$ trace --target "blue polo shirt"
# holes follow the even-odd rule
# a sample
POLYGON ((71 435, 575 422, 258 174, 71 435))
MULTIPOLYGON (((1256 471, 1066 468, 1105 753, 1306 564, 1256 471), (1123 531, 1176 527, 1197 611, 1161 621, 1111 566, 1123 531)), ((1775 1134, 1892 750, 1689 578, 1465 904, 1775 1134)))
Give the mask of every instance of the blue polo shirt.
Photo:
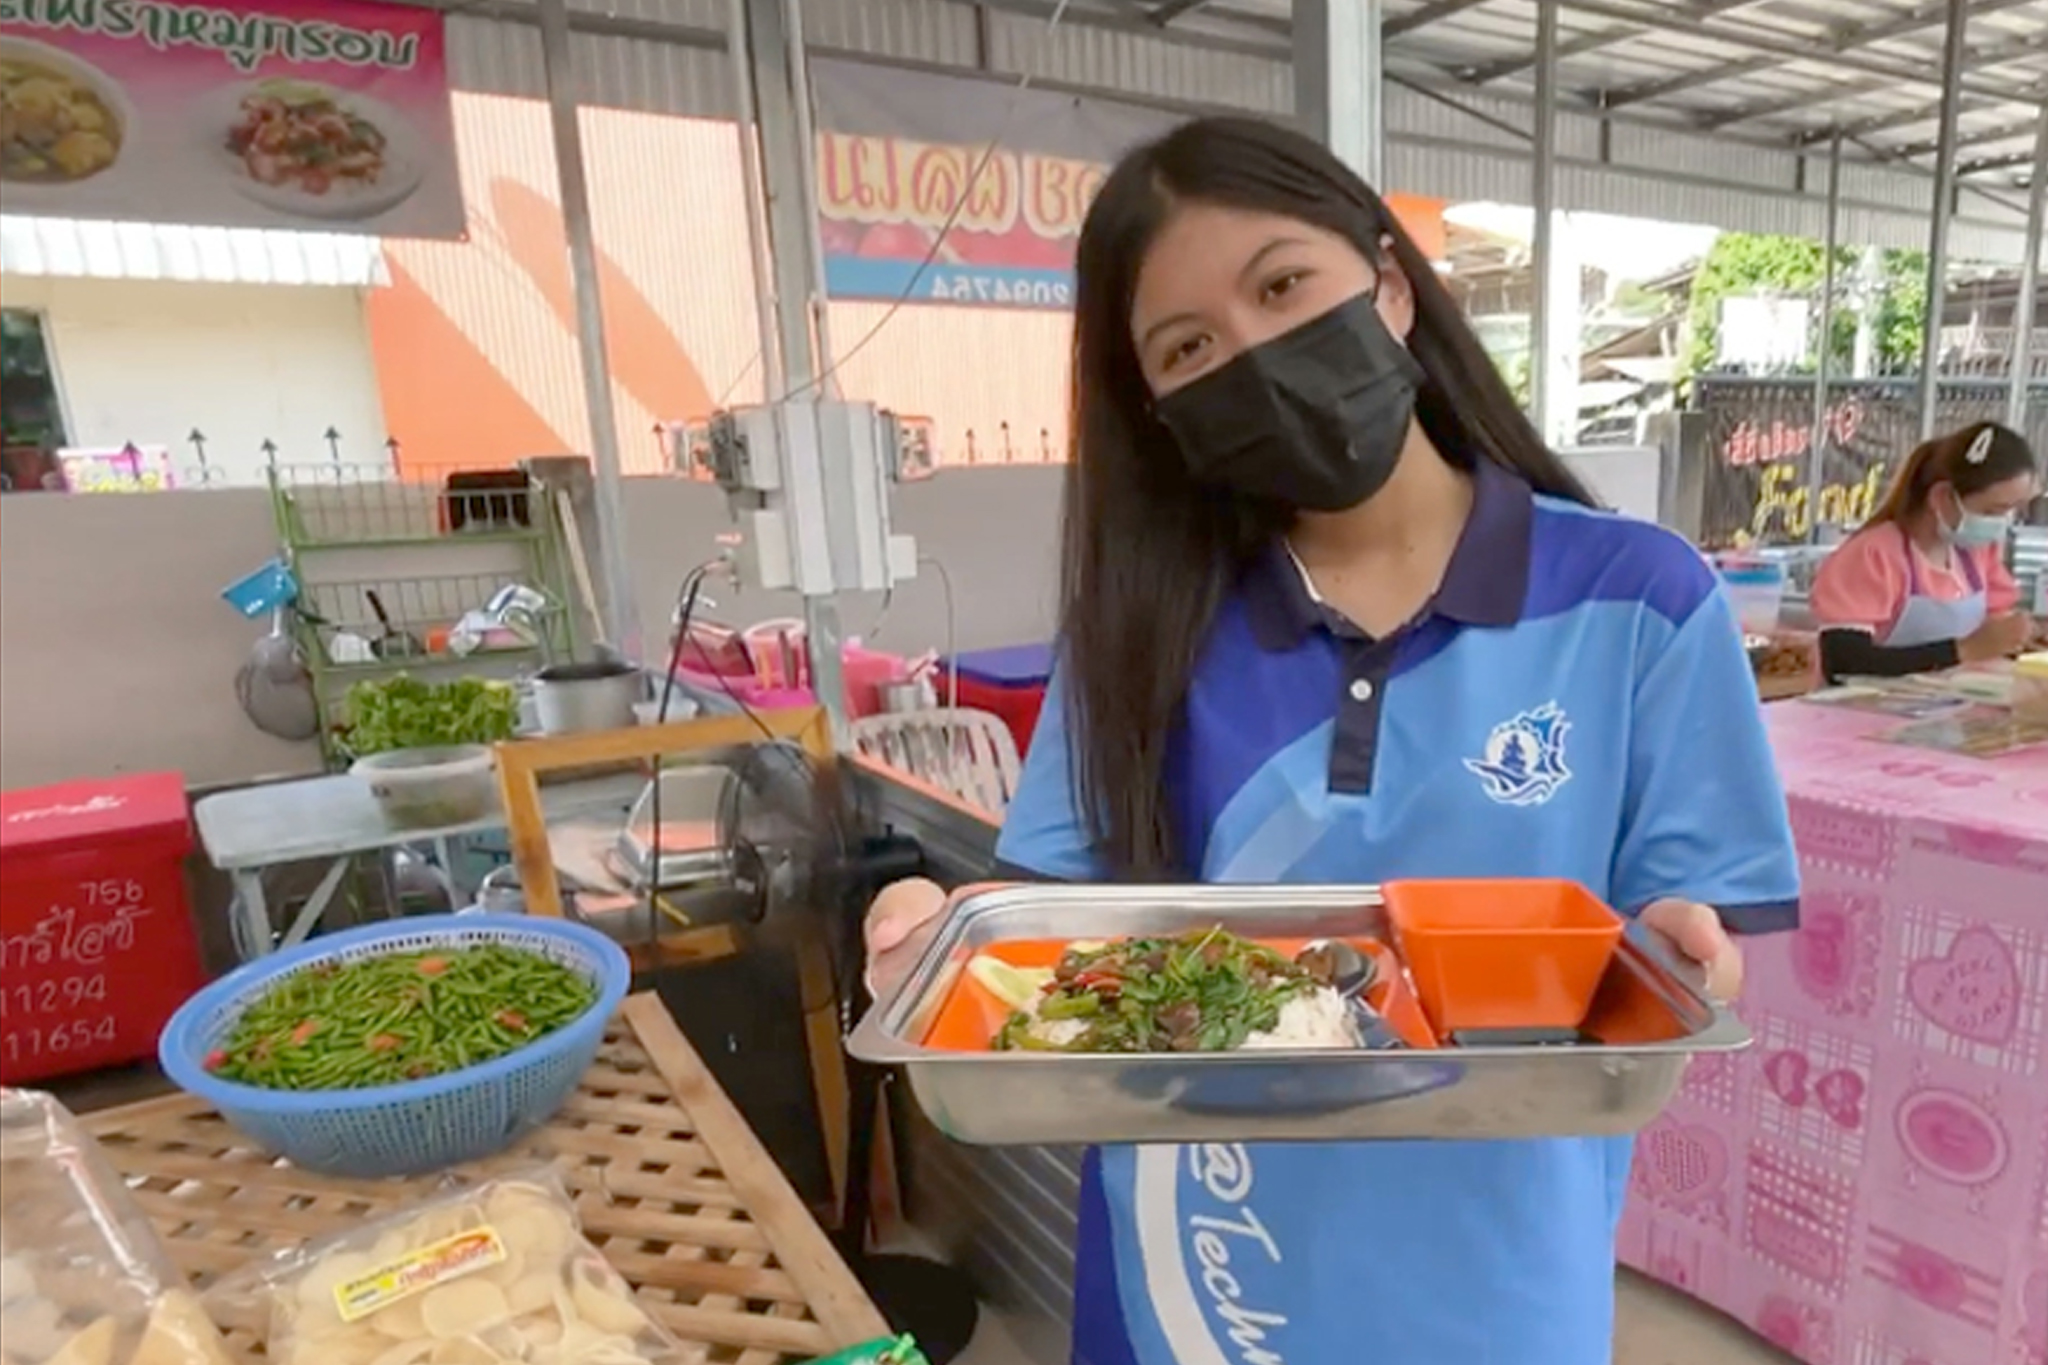
MULTIPOLYGON (((1738 629, 1708 567, 1686 542, 1661 528, 1539 495, 1513 474, 1482 461, 1472 514, 1434 600, 1408 627, 1376 640, 1318 601, 1284 546, 1253 568, 1221 610, 1197 663, 1167 763, 1173 814, 1189 878, 1212 882, 1371 883, 1404 876, 1573 878, 1628 912, 1668 895, 1715 904, 1732 930, 1763 933, 1797 926, 1797 874, 1788 819, 1738 629)), ((1628 1139, 1120 1147, 1091 1154, 1083 1178, 1074 1361, 1086 1365, 1602 1365, 1612 1358, 1614 1239, 1632 1149, 1628 1139)), ((1045 877, 1088 881, 1102 871, 1079 815, 1057 677, 997 851, 1003 862, 1045 877)))

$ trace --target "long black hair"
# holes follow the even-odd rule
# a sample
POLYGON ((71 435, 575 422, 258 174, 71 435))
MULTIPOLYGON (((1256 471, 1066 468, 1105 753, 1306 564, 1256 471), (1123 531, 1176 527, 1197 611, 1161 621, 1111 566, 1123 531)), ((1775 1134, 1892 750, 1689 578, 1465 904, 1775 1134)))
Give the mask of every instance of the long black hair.
POLYGON ((1340 235, 1376 266, 1390 258, 1405 276, 1414 299, 1414 324, 1406 343, 1428 376, 1418 395, 1417 417, 1443 457, 1467 469, 1482 458, 1513 470, 1539 490, 1591 504, 1589 493, 1538 436, 1427 260, 1375 192, 1326 148, 1298 132, 1250 118, 1208 118, 1191 122, 1126 156, 1106 179, 1087 216, 1078 242, 1072 462, 1067 475, 1063 531, 1062 634, 1077 795, 1086 826, 1113 876, 1164 880, 1185 875, 1168 812, 1165 758, 1198 655, 1220 602, 1252 558, 1291 524, 1289 511, 1195 483, 1168 432, 1156 419, 1130 329, 1134 293, 1143 258, 1178 205, 1193 202, 1282 215, 1340 235))

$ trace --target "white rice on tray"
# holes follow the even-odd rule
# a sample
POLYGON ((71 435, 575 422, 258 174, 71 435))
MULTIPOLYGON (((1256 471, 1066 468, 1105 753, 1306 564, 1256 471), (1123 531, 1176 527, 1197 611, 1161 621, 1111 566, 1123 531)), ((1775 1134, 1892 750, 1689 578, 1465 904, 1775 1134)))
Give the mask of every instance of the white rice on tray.
MULTIPOLYGON (((1251 1033, 1238 1050, 1290 1050, 1354 1048, 1362 1045, 1353 1017, 1340 994, 1331 987, 1320 987, 1310 994, 1293 996, 1283 1005, 1274 1029, 1251 1033)), ((1090 1027, 1087 1020, 1044 1020, 1036 1017, 1037 1001, 1032 1002, 1031 1036, 1050 1046, 1063 1047, 1074 1043, 1090 1027)))
POLYGON ((1250 1033, 1242 1047, 1247 1050, 1355 1048, 1362 1043, 1351 1011, 1340 994, 1332 987, 1319 987, 1313 993, 1291 997, 1282 1007, 1273 1030, 1250 1033))

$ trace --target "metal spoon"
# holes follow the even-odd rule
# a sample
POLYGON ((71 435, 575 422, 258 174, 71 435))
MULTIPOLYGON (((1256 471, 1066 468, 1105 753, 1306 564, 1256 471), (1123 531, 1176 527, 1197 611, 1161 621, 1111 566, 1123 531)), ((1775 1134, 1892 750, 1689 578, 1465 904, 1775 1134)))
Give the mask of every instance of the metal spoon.
POLYGON ((1377 963, 1343 939, 1318 939, 1307 945, 1296 960, 1318 955, 1326 957, 1330 968, 1331 985, 1350 1007, 1365 1050, 1385 1050, 1403 1047, 1404 1043, 1382 1016, 1366 1002, 1365 993, 1377 978, 1377 963))

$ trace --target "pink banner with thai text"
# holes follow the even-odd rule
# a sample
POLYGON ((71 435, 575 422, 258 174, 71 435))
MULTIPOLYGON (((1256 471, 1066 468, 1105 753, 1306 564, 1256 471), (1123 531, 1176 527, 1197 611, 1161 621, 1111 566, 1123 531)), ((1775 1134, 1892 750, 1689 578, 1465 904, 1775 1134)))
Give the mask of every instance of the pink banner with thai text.
POLYGON ((0 187, 9 213, 213 226, 340 231, 399 237, 461 237, 464 225, 446 68, 444 16, 434 10, 356 0, 0 0, 0 187))
POLYGON ((1621 1239, 1622 1260, 1731 1314, 1807 1365, 2048 1365, 2048 747, 2023 748, 1988 760, 1880 742, 1898 719, 1802 702, 1766 708, 1789 796, 1802 867, 1802 929, 1747 944, 1751 974, 1741 1010, 1758 1041, 1748 1053, 1696 1061, 1672 1107, 1642 1134, 1621 1239))

